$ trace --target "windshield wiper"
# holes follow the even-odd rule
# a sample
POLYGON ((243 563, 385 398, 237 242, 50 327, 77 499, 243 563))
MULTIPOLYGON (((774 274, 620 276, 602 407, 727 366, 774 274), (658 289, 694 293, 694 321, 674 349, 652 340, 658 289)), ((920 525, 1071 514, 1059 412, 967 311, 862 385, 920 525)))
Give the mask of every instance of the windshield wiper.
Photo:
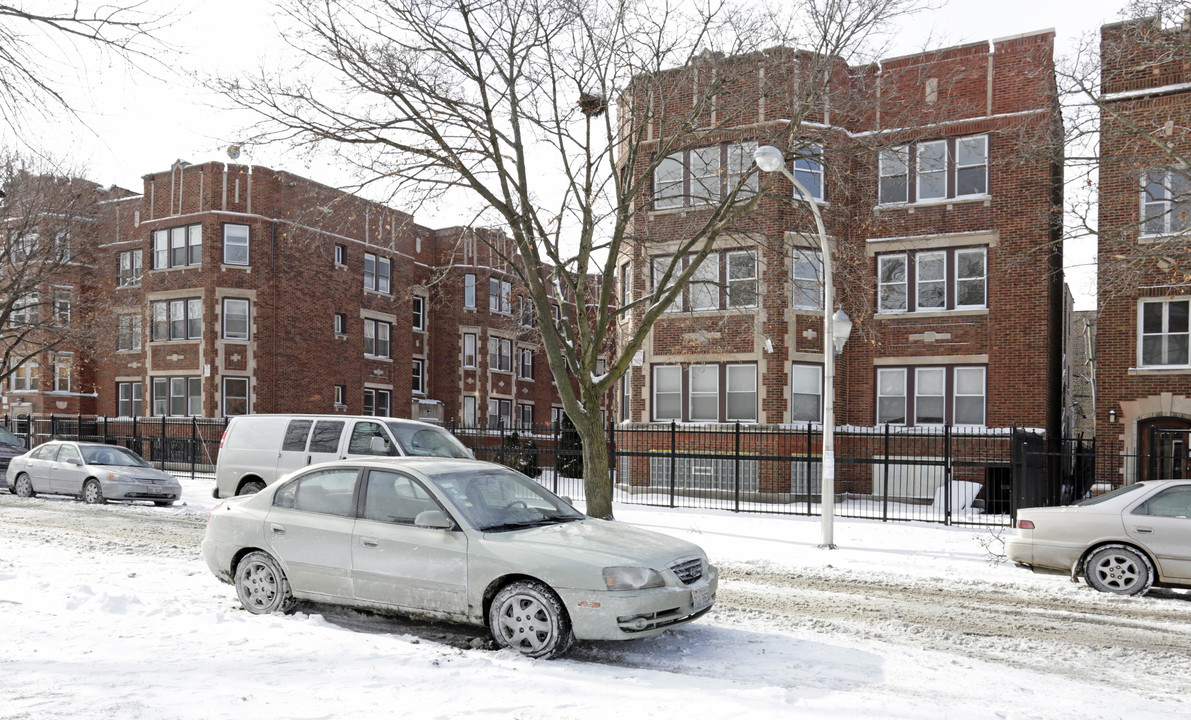
POLYGON ((482 532, 498 532, 537 527, 573 521, 581 518, 565 517, 549 517, 539 519, 502 523, 481 528, 482 532))

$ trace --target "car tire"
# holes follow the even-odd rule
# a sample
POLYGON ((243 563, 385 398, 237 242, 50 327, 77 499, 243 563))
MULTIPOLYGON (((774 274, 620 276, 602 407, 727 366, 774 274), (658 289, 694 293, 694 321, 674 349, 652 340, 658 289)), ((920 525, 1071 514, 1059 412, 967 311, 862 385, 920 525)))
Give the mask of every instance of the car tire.
POLYGON ((292 609, 296 603, 292 595, 288 581, 276 560, 265 552, 255 551, 245 556, 237 566, 235 576, 235 585, 238 597, 245 609, 254 614, 285 613, 292 609))
POLYGON ((1099 591, 1121 595, 1138 595, 1147 591, 1153 583, 1155 574, 1152 564, 1147 556, 1136 549, 1120 544, 1110 544, 1098 548, 1087 557, 1084 566, 1084 573, 1087 584, 1099 591))
POLYGON ((36 492, 33 488, 31 480, 26 473, 21 473, 15 478, 13 486, 13 492, 20 497, 27 498, 31 498, 36 496, 36 492))
POLYGON ((168 507, 174 505, 174 501, 154 501, 154 505, 158 507, 168 507))
POLYGON ((501 647, 513 649, 528 657, 537 658, 552 658, 564 653, 574 639, 569 618, 556 594, 544 584, 533 581, 518 581, 505 586, 494 597, 488 612, 489 629, 497 644, 501 647))
POLYGON ((263 482, 254 480, 244 483, 238 490, 237 495, 249 495, 258 493, 264 490, 266 486, 263 482))
POLYGON ((84 502, 88 504, 105 504, 107 501, 103 494, 102 489, 98 481, 94 479, 88 479, 83 486, 81 496, 84 502))

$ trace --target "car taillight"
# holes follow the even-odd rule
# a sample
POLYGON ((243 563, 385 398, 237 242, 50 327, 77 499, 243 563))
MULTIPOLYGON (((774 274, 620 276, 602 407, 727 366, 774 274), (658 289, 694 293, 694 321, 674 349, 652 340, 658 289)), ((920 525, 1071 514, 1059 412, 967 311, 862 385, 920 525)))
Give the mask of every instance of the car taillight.
POLYGON ((1033 522, 1029 520, 1021 520, 1018 524, 1018 529, 1035 529, 1035 526, 1033 522))
POLYGON ((226 428, 221 437, 219 448, 221 449, 224 447, 228 434, 227 430, 226 428))

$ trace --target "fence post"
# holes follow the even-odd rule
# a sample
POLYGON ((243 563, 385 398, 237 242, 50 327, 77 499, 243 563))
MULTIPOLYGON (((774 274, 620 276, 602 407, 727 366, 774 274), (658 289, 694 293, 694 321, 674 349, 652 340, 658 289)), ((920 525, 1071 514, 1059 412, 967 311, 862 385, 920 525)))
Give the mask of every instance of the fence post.
POLYGON ((559 488, 560 462, 561 422, 552 423, 554 469, 553 492, 557 495, 559 488))
POLYGON ((952 453, 951 431, 952 429, 950 425, 944 425, 944 458, 945 462, 944 471, 944 525, 950 525, 952 512, 951 491, 952 453))
POLYGON ((740 464, 741 426, 739 420, 735 424, 735 443, 734 466, 734 512, 740 512, 740 464))
POLYGON ((165 469, 165 463, 168 455, 167 444, 167 437, 168 427, 166 414, 161 416, 161 427, 159 443, 160 453, 161 457, 156 460, 160 463, 160 469, 165 469))
POLYGON ((505 462, 505 434, 504 419, 502 415, 498 420, 499 445, 498 456, 498 462, 503 465, 505 462))
POLYGON ((82 423, 82 415, 79 411, 76 415, 75 440, 78 441, 82 441, 83 437, 81 432, 82 428, 81 421, 82 423))
POLYGON ((670 452, 669 505, 671 508, 675 507, 675 489, 676 467, 676 422, 672 420, 670 428, 670 452))
POLYGON ((882 522, 888 522, 889 481, 889 476, 890 464, 889 460, 890 444, 890 427, 887 422, 884 427, 884 449, 882 461, 882 522))
POLYGON ((192 415, 192 430, 190 446, 190 479, 194 481, 196 471, 197 443, 198 434, 197 433, 197 417, 192 415))
POLYGON ((109 444, 108 419, 106 415, 103 418, 103 440, 104 444, 109 444))
POLYGON ((807 516, 812 515, 811 499, 813 494, 812 450, 813 434, 809 421, 806 425, 805 461, 806 485, 806 500, 807 516))

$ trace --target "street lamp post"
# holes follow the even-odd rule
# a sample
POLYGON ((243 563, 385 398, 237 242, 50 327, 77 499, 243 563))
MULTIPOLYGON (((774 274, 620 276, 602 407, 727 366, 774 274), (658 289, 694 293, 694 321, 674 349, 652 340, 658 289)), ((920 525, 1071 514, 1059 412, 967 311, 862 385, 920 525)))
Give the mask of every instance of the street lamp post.
POLYGON ((822 255, 824 282, 824 394, 822 412, 822 428, 821 539, 820 548, 835 549, 833 531, 835 490, 834 486, 835 472, 834 433, 835 425, 834 398, 835 355, 841 352, 852 330, 852 323, 842 309, 832 312, 835 306, 834 301, 833 268, 831 252, 824 224, 817 204, 807 190, 787 168, 785 156, 780 149, 769 145, 757 147, 754 158, 759 170, 766 172, 780 172, 791 181, 801 197, 810 209, 814 218, 822 255))

